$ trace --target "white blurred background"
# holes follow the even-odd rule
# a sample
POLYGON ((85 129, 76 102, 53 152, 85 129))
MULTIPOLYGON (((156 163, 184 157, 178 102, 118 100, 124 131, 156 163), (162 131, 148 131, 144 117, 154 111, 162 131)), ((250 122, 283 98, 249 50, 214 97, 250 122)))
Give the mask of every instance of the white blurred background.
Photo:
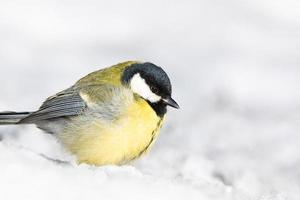
POLYGON ((59 146, 51 136, 42 134, 33 127, 0 127, 1 140, 0 147, 0 190, 5 200, 23 197, 38 198, 43 197, 64 199, 71 196, 64 187, 53 187, 67 184, 74 197, 102 197, 108 199, 120 198, 122 193, 125 197, 137 198, 162 199, 179 199, 192 195, 189 199, 235 199, 280 200, 300 198, 300 94, 298 86, 300 82, 300 2, 295 0, 236 1, 206 0, 167 1, 163 0, 142 1, 134 0, 119 1, 65 0, 58 1, 16 0, 0 0, 0 110, 31 111, 37 109, 45 98, 72 85, 75 81, 89 72, 127 60, 150 61, 161 66, 168 72, 173 84, 173 96, 181 106, 180 110, 170 110, 168 119, 152 152, 143 159, 125 167, 92 168, 88 166, 70 167, 57 166, 36 155, 41 153, 54 158, 65 157, 58 151, 59 146), (103 172, 107 177, 98 176, 103 172), (105 191, 98 189, 104 187, 105 191))

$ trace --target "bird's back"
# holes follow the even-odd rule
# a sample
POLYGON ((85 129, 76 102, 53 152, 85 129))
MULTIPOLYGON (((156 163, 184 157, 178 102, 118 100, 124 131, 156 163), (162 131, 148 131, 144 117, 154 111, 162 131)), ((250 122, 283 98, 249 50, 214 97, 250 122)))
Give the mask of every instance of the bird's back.
POLYGON ((75 85, 75 86, 79 86, 82 87, 82 86, 94 84, 95 85, 108 84, 116 86, 120 86, 121 84, 121 74, 122 76, 124 70, 129 66, 135 63, 137 63, 137 61, 129 61, 121 63, 120 63, 116 65, 106 68, 93 72, 80 79, 75 85))

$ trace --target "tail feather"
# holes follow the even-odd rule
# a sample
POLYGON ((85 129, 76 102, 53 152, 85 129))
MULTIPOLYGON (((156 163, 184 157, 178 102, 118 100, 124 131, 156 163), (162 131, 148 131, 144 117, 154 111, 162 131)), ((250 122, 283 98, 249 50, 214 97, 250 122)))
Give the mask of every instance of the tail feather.
POLYGON ((32 113, 28 112, 13 112, 9 111, 7 112, 0 112, 0 125, 3 125, 16 124, 21 120, 26 117, 30 114, 32 113))

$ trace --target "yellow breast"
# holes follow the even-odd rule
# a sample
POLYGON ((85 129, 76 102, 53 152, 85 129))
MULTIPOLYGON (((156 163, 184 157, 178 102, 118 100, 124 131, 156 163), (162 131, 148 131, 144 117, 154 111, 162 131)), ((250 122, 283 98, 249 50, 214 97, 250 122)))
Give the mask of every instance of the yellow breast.
POLYGON ((79 162, 82 163, 82 162, 96 165, 119 164, 124 164, 140 156, 144 153, 148 151, 155 140, 161 126, 163 119, 157 116, 156 114, 146 101, 141 99, 130 104, 119 118, 109 123, 96 119, 82 125, 76 129, 77 133, 71 133, 70 130, 66 130, 65 133, 61 134, 60 138, 70 151, 77 156, 79 162))

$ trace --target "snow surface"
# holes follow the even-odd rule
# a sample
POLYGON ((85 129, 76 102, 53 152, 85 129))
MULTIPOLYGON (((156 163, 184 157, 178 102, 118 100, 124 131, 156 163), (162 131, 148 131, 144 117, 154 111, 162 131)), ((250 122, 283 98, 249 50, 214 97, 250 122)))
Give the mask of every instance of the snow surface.
POLYGON ((163 66, 170 76, 173 84, 174 98, 180 105, 180 110, 170 109, 167 121, 155 146, 148 155, 129 166, 113 166, 97 167, 85 165, 76 165, 74 158, 66 153, 51 135, 44 134, 33 126, 16 127, 12 126, 0 127, 0 199, 121 199, 168 199, 235 200, 298 200, 300 196, 300 92, 298 88, 300 71, 300 2, 295 0, 275 1, 268 0, 236 1, 187 0, 117 1, 69 1, 1 0, 0 5, 0 110, 12 110, 23 111, 36 109, 45 98, 69 86, 82 76, 97 69, 127 60, 141 60, 150 61, 163 66), (64 160, 68 162, 59 162, 54 160, 64 160))

